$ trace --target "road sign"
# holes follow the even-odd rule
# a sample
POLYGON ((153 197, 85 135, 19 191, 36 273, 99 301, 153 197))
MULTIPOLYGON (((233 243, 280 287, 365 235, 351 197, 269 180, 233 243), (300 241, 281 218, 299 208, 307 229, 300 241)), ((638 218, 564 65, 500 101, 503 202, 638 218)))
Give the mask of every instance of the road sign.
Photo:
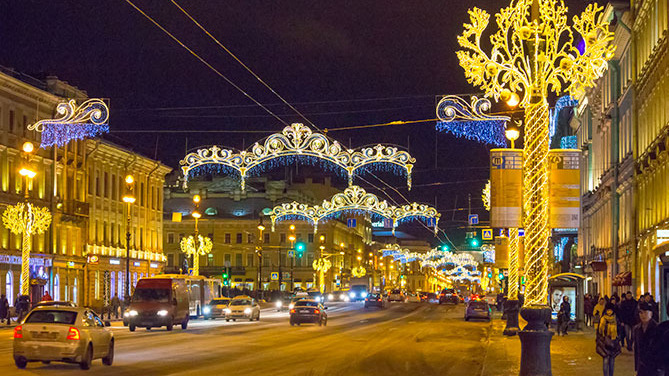
POLYGON ((279 273, 277 272, 272 272, 271 275, 271 280, 275 281, 279 279, 279 273))
POLYGON ((435 227, 436 225, 436 218, 432 217, 431 218, 427 218, 427 226, 430 227, 435 227))
POLYGON ((357 224, 357 222, 356 218, 348 218, 347 221, 347 226, 350 228, 355 228, 357 224))
POLYGON ((294 252, 293 250, 289 250, 288 253, 288 257, 292 257, 290 258, 294 257, 294 252))
POLYGON ((482 239, 485 240, 493 240, 493 230, 489 228, 487 229, 483 229, 482 232, 482 239))
POLYGON ((468 217, 469 226, 470 225, 476 225, 479 223, 479 219, 478 214, 470 214, 468 217))
POLYGON ((519 237, 523 237, 525 236, 525 232, 524 229, 520 228, 518 230, 518 235, 519 237))

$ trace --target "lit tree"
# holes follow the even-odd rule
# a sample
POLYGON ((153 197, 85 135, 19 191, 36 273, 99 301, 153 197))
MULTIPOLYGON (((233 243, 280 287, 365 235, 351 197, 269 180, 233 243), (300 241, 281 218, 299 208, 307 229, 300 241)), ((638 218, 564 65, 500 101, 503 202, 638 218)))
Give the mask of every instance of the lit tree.
POLYGON ((21 295, 29 295, 29 290, 30 271, 29 268, 30 256, 32 245, 32 234, 43 234, 48 228, 51 222, 51 214, 47 207, 36 207, 29 203, 20 202, 15 205, 11 205, 7 207, 2 216, 2 220, 5 227, 15 234, 22 234, 22 256, 21 285, 21 295))
POLYGON ((201 235, 197 235, 198 242, 195 241, 195 237, 191 235, 187 237, 182 238, 180 244, 181 250, 189 256, 193 255, 193 276, 199 276, 199 256, 207 254, 211 251, 213 247, 213 243, 209 237, 204 237, 201 235))

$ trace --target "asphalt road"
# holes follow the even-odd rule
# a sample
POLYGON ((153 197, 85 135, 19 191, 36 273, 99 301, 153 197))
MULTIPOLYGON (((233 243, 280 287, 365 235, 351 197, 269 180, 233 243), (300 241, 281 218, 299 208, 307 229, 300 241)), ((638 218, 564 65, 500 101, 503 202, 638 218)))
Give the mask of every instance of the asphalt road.
POLYGON ((10 329, 0 330, 0 375, 56 375, 71 374, 152 376, 159 375, 342 375, 479 375, 486 352, 491 323, 483 322, 464 322, 463 317, 463 305, 441 305, 422 303, 395 303, 382 310, 364 310, 361 303, 334 303, 329 305, 327 327, 308 325, 291 327, 288 322, 288 314, 269 309, 263 311, 259 322, 226 322, 220 319, 212 321, 193 320, 186 331, 176 327, 171 333, 161 329, 144 330, 139 328, 132 334, 125 327, 112 326, 116 340, 116 352, 113 366, 107 368, 97 359, 89 371, 81 371, 77 365, 58 363, 47 365, 31 362, 26 370, 16 370, 11 354, 12 342, 10 329))

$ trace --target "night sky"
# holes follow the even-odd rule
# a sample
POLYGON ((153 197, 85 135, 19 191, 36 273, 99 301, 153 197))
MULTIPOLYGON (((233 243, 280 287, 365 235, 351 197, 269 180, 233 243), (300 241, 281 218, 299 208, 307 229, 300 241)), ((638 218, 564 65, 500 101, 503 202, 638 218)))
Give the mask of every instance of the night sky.
MULTIPOLYGON (((468 7, 477 6, 491 12, 509 4, 507 0, 447 1, 443 0, 367 1, 182 1, 177 2, 281 95, 320 128, 336 128, 403 120, 434 119, 437 95, 477 93, 476 89, 467 83, 456 57, 456 37, 461 31, 468 7)), ((109 140, 130 144, 136 150, 176 168, 186 149, 214 143, 240 149, 285 126, 252 102, 193 57, 123 0, 11 0, 0 3, 0 65, 39 77, 52 74, 88 92, 91 97, 109 98, 111 109, 109 140), (268 133, 158 133, 154 130, 169 131, 218 130, 259 131, 268 133)), ((436 202, 442 213, 441 227, 458 239, 462 234, 454 229, 466 219, 466 211, 457 211, 452 223, 453 207, 467 207, 467 193, 471 193, 473 210, 487 220, 479 195, 488 177, 488 146, 435 132, 433 122, 419 124, 332 132, 328 135, 353 148, 374 143, 391 143, 407 147, 417 159, 414 175, 414 189, 409 193, 402 181, 379 174, 411 201, 436 202)), ((200 30, 168 0, 137 0, 133 2, 244 90, 287 122, 306 122, 287 107, 200 30)), ((379 197, 405 202, 395 191, 376 192, 379 197)), ((584 2, 568 1, 571 15, 585 8, 584 2)), ((367 179, 380 188, 384 184, 372 177, 367 179)))

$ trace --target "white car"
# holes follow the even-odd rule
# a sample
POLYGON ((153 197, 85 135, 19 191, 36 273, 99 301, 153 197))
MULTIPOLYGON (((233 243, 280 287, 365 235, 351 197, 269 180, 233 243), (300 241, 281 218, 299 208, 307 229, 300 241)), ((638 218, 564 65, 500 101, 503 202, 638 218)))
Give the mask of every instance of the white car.
POLYGON ((406 302, 409 303, 420 303, 421 301, 421 299, 419 295, 415 293, 408 293, 406 296, 406 302))
POLYGON ((25 368, 28 362, 39 361, 47 363, 55 361, 79 364, 81 369, 88 370, 93 360, 101 358, 103 363, 108 366, 112 365, 114 354, 114 338, 112 333, 107 327, 109 323, 104 323, 91 309, 62 306, 44 306, 33 309, 19 326, 15 326, 13 340, 13 355, 16 366, 21 369, 25 368))
POLYGON ((228 307, 224 309, 226 321, 241 319, 247 319, 250 321, 256 320, 257 322, 260 318, 260 308, 256 300, 248 296, 239 296, 232 299, 228 307))

